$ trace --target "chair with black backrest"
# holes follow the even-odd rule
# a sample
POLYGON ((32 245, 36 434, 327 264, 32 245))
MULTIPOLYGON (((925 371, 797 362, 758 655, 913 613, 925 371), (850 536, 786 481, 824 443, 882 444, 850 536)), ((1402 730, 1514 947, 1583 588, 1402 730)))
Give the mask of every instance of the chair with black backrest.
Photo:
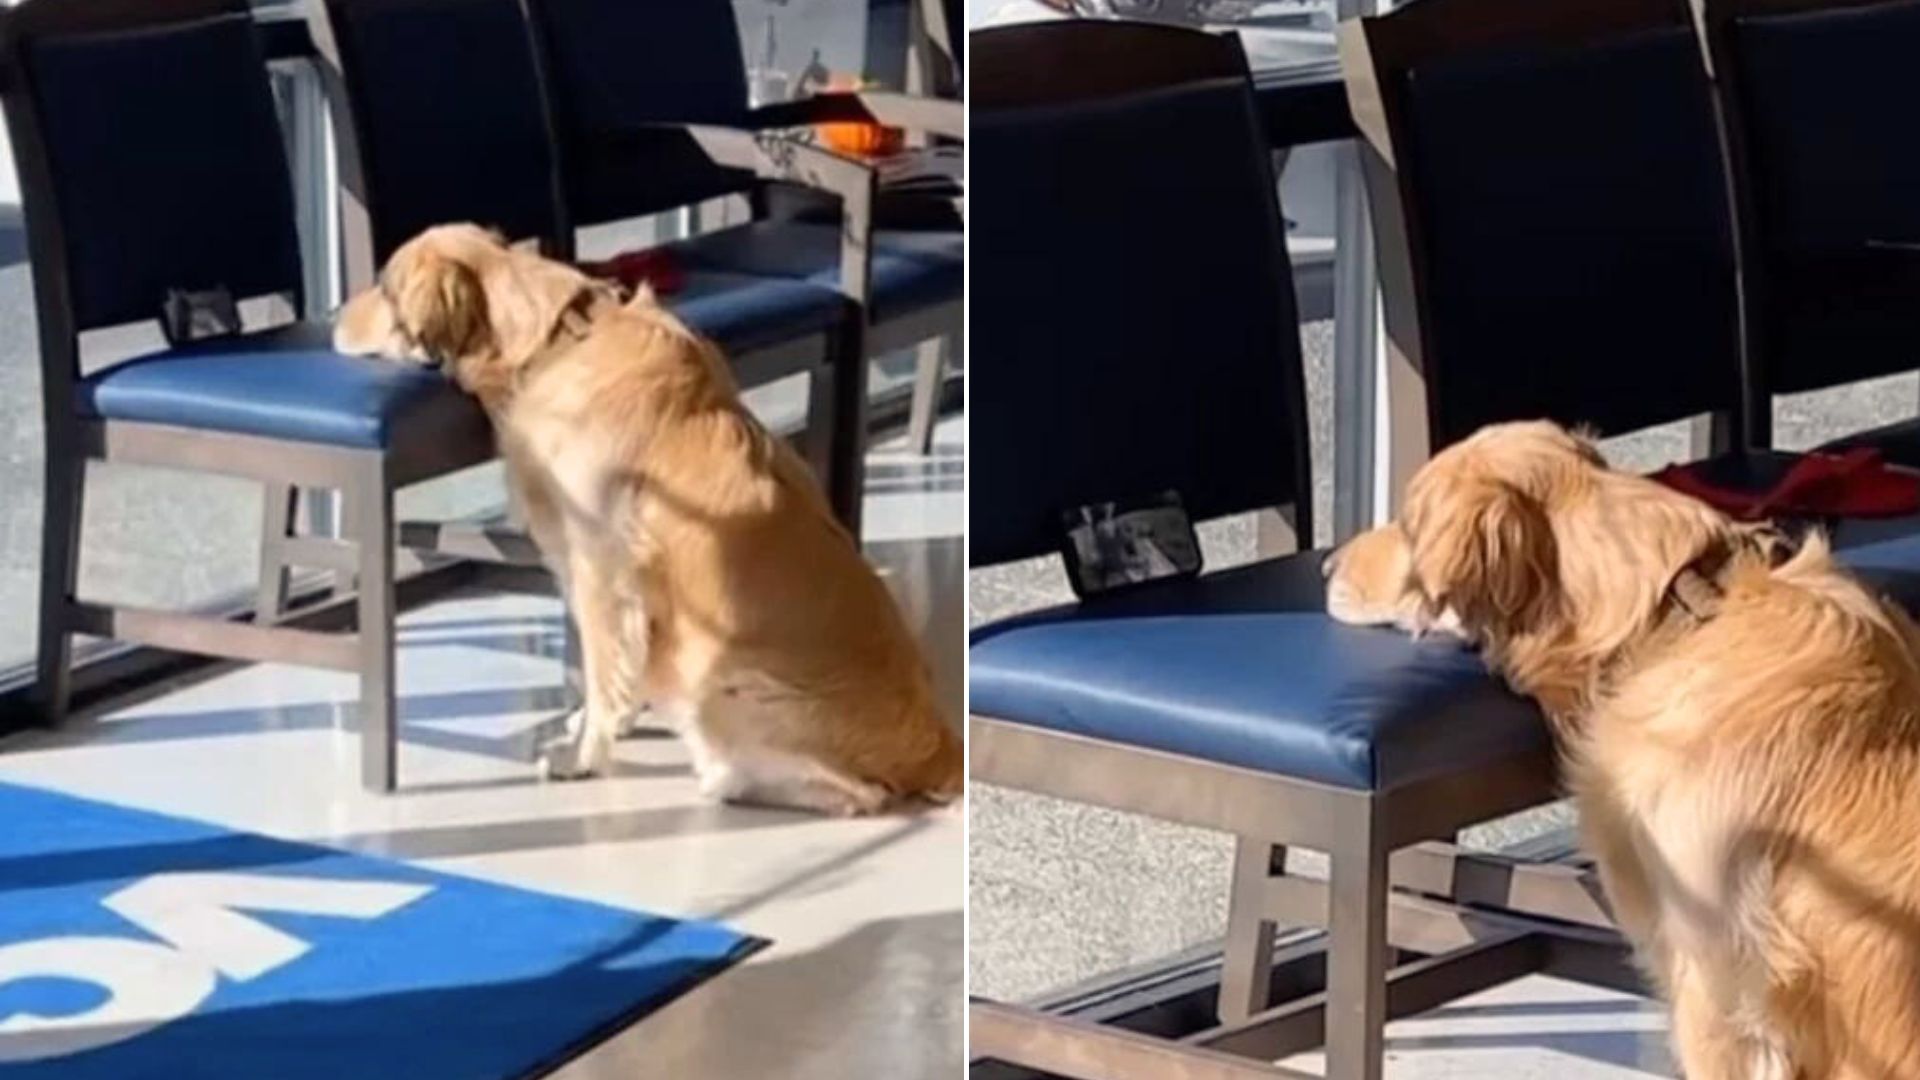
POLYGON ((1410 471, 1430 453, 1494 421, 1546 417, 1613 435, 1704 414, 1713 416, 1713 454, 1744 445, 1738 426, 1742 371, 1733 225, 1712 97, 1685 0, 1581 0, 1545 5, 1523 0, 1422 0, 1392 13, 1343 25, 1341 47, 1378 239, 1390 360, 1396 505, 1410 471))
MULTIPOLYGON (((672 4, 641 4, 615 0, 527 0, 555 108, 564 190, 575 227, 618 222, 729 195, 752 195, 773 174, 728 167, 714 152, 736 139, 767 141, 776 130, 828 120, 871 120, 956 140, 965 137, 961 103, 885 92, 827 94, 756 108, 750 107, 738 26, 731 0, 687 0, 672 4)), ((847 295, 864 314, 864 344, 845 353, 836 391, 835 487, 857 489, 865 455, 867 384, 865 360, 943 336, 958 341, 963 330, 963 237, 961 229, 868 229, 876 214, 877 178, 871 172, 837 188, 850 228, 838 222, 756 220, 665 245, 684 266, 709 272, 769 275, 834 287, 847 295)), ((800 149, 793 140, 778 141, 783 155, 800 149)))
POLYGON ((172 292, 282 299, 297 317, 306 313, 290 176, 261 48, 247 0, 27 0, 2 15, 5 105, 22 184, 42 356, 47 449, 38 678, 51 720, 66 712, 72 635, 81 633, 230 658, 297 663, 359 673, 363 783, 377 791, 394 787, 396 763, 393 492, 399 488, 491 457, 491 434, 480 410, 432 371, 333 353, 329 324, 303 321, 179 343, 83 376, 82 336, 90 331, 156 321, 172 292), (251 625, 86 602, 75 597, 83 485, 88 461, 163 466, 258 480, 268 492, 262 598, 283 592, 288 561, 358 576, 358 630, 344 635, 269 625, 281 614, 270 602, 251 625), (281 535, 296 486, 341 491, 352 542, 281 535))
MULTIPOLYGON (((1320 553, 1307 552, 1031 613, 977 629, 970 648, 971 774, 977 780, 1230 832, 1238 838, 1217 1026, 1175 1045, 983 1002, 974 1007, 972 1053, 1081 1077, 1298 1076, 1267 1063, 1325 1039, 1336 1080, 1379 1077, 1391 949, 1408 927, 1389 918, 1388 854, 1554 797, 1554 770, 1539 713, 1495 684, 1472 654, 1446 644, 1339 625, 1325 615, 1320 553), (1275 924, 1329 928, 1327 997, 1268 1010, 1275 924), (1284 871, 1288 844, 1330 853, 1331 888, 1284 871)), ((1277 191, 1238 39, 1155 24, 1073 20, 976 31, 972 48, 972 400, 970 561, 976 568, 1060 551, 1062 514, 1076 507, 1176 491, 1194 519, 1283 507, 1298 537, 1310 537, 1310 473, 1301 348, 1277 191)), ((1420 993, 1392 999, 1404 1011, 1508 977, 1526 958, 1499 950, 1461 959, 1420 993)))
MULTIPOLYGON (((559 184, 547 93, 522 8, 516 0, 314 0, 309 20, 329 78, 341 150, 350 285, 362 285, 397 247, 429 225, 470 220, 499 229, 511 240, 536 242, 551 257, 572 257, 572 223, 559 184)), ((846 297, 828 285, 773 276, 689 268, 683 288, 662 297, 683 319, 727 350, 740 382, 747 388, 800 372, 812 380, 802 448, 824 481, 829 481, 836 418, 833 388, 841 342, 858 336, 846 297)), ((858 502, 859 493, 834 491, 836 507, 858 502)))
MULTIPOLYGON (((962 0, 903 0, 909 7, 907 92, 959 101, 963 99, 965 26, 962 0)), ((960 367, 962 343, 951 336, 927 340, 916 347, 915 373, 908 416, 906 443, 915 453, 929 454, 949 373, 960 367)), ((965 229, 958 203, 963 192, 957 183, 900 191, 883 182, 875 196, 873 215, 875 226, 881 229, 955 231, 965 229)), ((814 192, 778 184, 765 186, 755 193, 756 211, 765 219, 816 222, 837 222, 840 210, 833 200, 814 192)), ((958 151, 957 141, 937 138, 932 143, 944 152, 958 151)))
MULTIPOLYGON (((1741 229, 1753 390, 1748 425, 1754 445, 1771 445, 1774 395, 1819 389, 1920 368, 1920 145, 1905 130, 1912 103, 1920 93, 1920 2, 1900 0, 1712 0, 1704 5, 1704 20, 1728 121, 1741 229)), ((1831 448, 1872 446, 1898 464, 1920 468, 1920 419, 1849 435, 1831 448)))
MULTIPOLYGON (((917 17, 910 43, 913 65, 909 71, 908 91, 964 101, 964 12, 961 0, 914 0, 917 17)), ((949 370, 957 370, 964 360, 962 344, 956 337, 943 337, 921 343, 916 349, 915 379, 911 398, 906 438, 908 447, 920 454, 930 454, 941 401, 949 370)), ((935 207, 964 192, 958 190, 927 195, 889 191, 884 185, 876 195, 875 222, 878 228, 964 230, 964 222, 957 210, 941 214, 935 207)))
MULTIPOLYGON (((1920 180, 1920 158, 1872 127, 1867 82, 1828 85, 1782 66, 1803 49, 1806 62, 1850 70, 1853 46, 1913 39, 1918 15, 1905 3, 1754 21, 1716 9, 1719 66, 1731 94, 1733 140, 1726 139, 1698 33, 1686 0, 1590 0, 1542 7, 1523 0, 1423 0, 1390 14, 1345 25, 1341 44, 1379 243, 1395 417, 1393 498, 1424 456, 1492 421, 1548 417, 1613 436, 1703 413, 1714 419, 1712 440, 1694 448, 1700 473, 1729 488, 1764 491, 1796 458, 1768 449, 1772 396, 1920 366, 1903 346, 1920 343, 1920 324, 1899 289, 1920 282, 1920 254, 1900 246, 1920 220, 1902 201, 1904 176, 1920 180), (1766 72, 1770 98, 1753 81, 1766 72)), ((1827 523, 1844 559, 1858 567, 1853 548, 1914 531, 1912 519, 1841 519, 1827 523)), ((1843 439, 1882 447, 1897 462, 1920 451, 1920 421, 1843 439)), ((1920 576, 1875 575, 1895 597, 1920 603, 1920 576)), ((1887 77, 1900 66, 1862 51, 1857 67, 1887 77)), ((1909 557, 1884 547, 1869 557, 1893 565, 1909 557)))
MULTIPOLYGON (((964 43, 965 33, 963 0, 925 0, 918 5, 921 25, 911 46, 918 51, 919 86, 910 85, 908 89, 964 101, 964 43)), ((949 336, 923 343, 916 349, 916 369, 906 437, 908 446, 922 455, 930 453, 943 390, 949 371, 959 368, 964 360, 963 343, 956 337, 949 336)), ((877 196, 875 218, 877 228, 965 228, 963 219, 946 223, 918 208, 929 200, 908 196, 892 198, 884 186, 877 196), (894 205, 902 206, 900 214, 891 212, 894 205)))

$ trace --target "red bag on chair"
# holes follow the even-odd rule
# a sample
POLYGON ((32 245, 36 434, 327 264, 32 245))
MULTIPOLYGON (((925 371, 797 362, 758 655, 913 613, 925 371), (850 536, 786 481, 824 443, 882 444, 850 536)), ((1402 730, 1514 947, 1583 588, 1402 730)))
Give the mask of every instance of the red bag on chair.
POLYGON ((650 285, 656 295, 667 295, 678 291, 685 286, 685 274, 668 251, 661 249, 643 249, 618 254, 607 260, 579 262, 578 267, 584 273, 616 282, 626 289, 635 290, 643 284, 650 285))
POLYGON ((1700 500, 1737 519, 1752 520, 1774 517, 1840 518, 1894 517, 1920 512, 1920 473, 1888 464, 1877 449, 1861 448, 1838 453, 1814 452, 1800 455, 1772 485, 1764 490, 1728 487, 1710 477, 1706 462, 1670 466, 1653 475, 1653 479, 1700 500))

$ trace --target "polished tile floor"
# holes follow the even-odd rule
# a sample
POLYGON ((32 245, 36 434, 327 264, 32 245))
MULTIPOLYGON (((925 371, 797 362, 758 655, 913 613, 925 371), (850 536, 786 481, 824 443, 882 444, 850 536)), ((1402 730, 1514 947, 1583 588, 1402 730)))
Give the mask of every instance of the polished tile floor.
MULTIPOLYGON (((105 716, 0 744, 0 778, 284 837, 321 842, 511 884, 672 915, 710 917, 773 940, 772 947, 620 1034, 556 1074, 563 1080, 823 1080, 849 1077, 944 1078, 959 1075, 962 1050, 963 808, 851 821, 707 804, 698 796, 680 743, 663 734, 623 740, 614 776, 575 783, 541 783, 530 764, 537 729, 561 711, 561 613, 556 600, 475 594, 411 612, 401 625, 402 793, 382 798, 359 791, 352 677, 271 665, 247 667, 105 716)), ((867 503, 867 549, 924 635, 952 716, 960 716, 963 579, 960 424, 947 422, 932 458, 878 448, 867 503)))

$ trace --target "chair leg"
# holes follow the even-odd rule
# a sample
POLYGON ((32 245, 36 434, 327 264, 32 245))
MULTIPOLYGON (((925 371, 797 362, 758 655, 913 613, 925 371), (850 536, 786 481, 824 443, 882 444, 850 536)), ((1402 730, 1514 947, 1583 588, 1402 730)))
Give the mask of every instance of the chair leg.
POLYGON ((1330 852, 1330 905, 1326 1028, 1327 1080, 1381 1080, 1383 1065, 1383 1032, 1386 1016, 1386 976, 1390 957, 1386 938, 1389 885, 1388 852, 1380 835, 1377 803, 1368 799, 1351 812, 1330 852))
MULTIPOLYGON (((344 538, 357 536, 355 520, 356 508, 352 505, 352 501, 343 494, 338 499, 338 519, 335 526, 335 535, 344 538)), ((333 589, 336 594, 343 592, 358 593, 358 573, 336 573, 333 589)))
POLYGON ((838 331, 832 385, 833 404, 830 427, 833 435, 828 490, 837 516, 857 541, 860 537, 868 422, 868 361, 864 346, 864 327, 849 324, 838 331))
POLYGON ((344 501, 348 504, 359 550, 357 635, 360 652, 360 730, 363 786, 370 791, 385 793, 395 790, 397 775, 397 744, 395 630, 394 544, 393 499, 384 459, 375 459, 357 480, 344 501))
POLYGON ((808 400, 805 426, 799 438, 798 449, 832 500, 838 505, 833 489, 833 456, 835 441, 835 397, 836 365, 830 362, 817 366, 808 376, 808 400))
POLYGON ((1256 838, 1238 837, 1229 902, 1229 915, 1217 1012, 1221 1024, 1236 1023, 1268 1008, 1275 925, 1266 915, 1266 885, 1276 871, 1284 866, 1285 848, 1256 838))
POLYGON ((298 496, 296 488, 289 484, 275 482, 264 485, 263 498, 262 531, 260 545, 260 573, 255 615, 256 624, 267 625, 277 622, 285 614, 289 596, 289 568, 285 558, 283 542, 294 534, 298 496))
POLYGON ((67 715, 71 691, 72 635, 68 628, 67 615, 76 593, 86 470, 84 462, 74 453, 49 445, 44 473, 45 484, 38 620, 36 687, 43 718, 48 725, 60 724, 67 715))
POLYGON ((938 417, 939 401, 950 343, 945 337, 922 342, 916 349, 916 371, 910 406, 907 440, 909 451, 924 456, 931 452, 934 430, 938 417))

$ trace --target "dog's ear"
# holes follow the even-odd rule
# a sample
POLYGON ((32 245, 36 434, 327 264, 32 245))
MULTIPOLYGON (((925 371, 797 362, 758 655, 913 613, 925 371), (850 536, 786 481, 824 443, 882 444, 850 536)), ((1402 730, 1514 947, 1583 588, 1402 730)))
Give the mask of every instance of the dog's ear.
POLYGON ((1544 507, 1534 498, 1510 484, 1491 478, 1472 478, 1411 509, 1418 525, 1408 530, 1413 543, 1413 570, 1421 589, 1438 610, 1453 610, 1473 632, 1503 635, 1523 631, 1537 621, 1554 601, 1558 561, 1556 541, 1544 507))
POLYGON ((562 318, 585 296, 605 288, 573 267, 526 251, 501 249, 496 262, 484 269, 483 276, 500 364, 509 370, 521 367, 551 341, 562 318))
POLYGON ((463 262, 429 250, 421 253, 391 278, 390 287, 395 318, 402 331, 433 359, 449 366, 492 349, 488 299, 476 272, 463 262))

